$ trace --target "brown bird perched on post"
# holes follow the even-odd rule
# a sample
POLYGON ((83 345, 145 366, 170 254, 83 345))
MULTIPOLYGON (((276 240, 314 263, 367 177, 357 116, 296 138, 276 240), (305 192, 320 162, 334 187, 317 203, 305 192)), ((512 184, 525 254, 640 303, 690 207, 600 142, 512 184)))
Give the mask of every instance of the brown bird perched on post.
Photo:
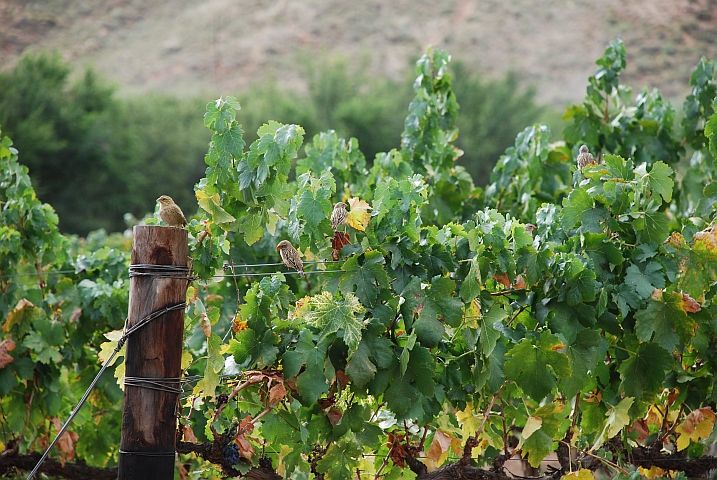
POLYGON ((277 245, 276 249, 279 250, 283 263, 289 268, 295 269, 299 272, 300 276, 305 277, 302 260, 299 253, 288 240, 283 240, 277 245))
POLYGON ((174 202, 172 198, 166 195, 161 195, 156 201, 160 204, 159 214, 161 219, 171 227, 183 227, 187 225, 186 219, 180 207, 174 202))
POLYGON ((589 151, 587 145, 582 145, 580 148, 578 157, 577 158, 577 164, 579 169, 582 170, 585 166, 590 164, 594 164, 595 162, 593 155, 589 151))
POLYGON ((343 202, 337 202, 334 206, 330 219, 333 230, 336 231, 340 225, 346 224, 345 223, 348 213, 346 209, 346 204, 343 202))

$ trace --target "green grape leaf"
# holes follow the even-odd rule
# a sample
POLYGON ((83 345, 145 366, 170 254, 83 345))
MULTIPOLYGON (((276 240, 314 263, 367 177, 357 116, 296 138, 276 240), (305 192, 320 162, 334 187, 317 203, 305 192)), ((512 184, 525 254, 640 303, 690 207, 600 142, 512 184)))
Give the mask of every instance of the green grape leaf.
POLYGON ((572 191, 568 197, 563 200, 563 208, 561 214, 561 225, 566 229, 570 229, 579 223, 585 227, 586 231, 596 233, 602 232, 602 228, 599 226, 598 222, 606 217, 607 210, 594 206, 594 202, 586 190, 579 188, 572 191))
POLYGON ((493 325, 497 322, 501 322, 509 315, 500 305, 496 303, 490 309, 479 321, 480 333, 480 345, 482 354, 489 358, 496 346, 497 341, 500 339, 501 334, 493 325))
POLYGON ((638 218, 632 223, 641 241, 654 243, 658 245, 665 241, 669 233, 669 227, 668 220, 665 214, 661 212, 646 212, 643 217, 638 218))
POLYGON ((298 376, 296 383, 303 401, 304 405, 310 405, 316 402, 324 393, 328 392, 329 382, 324 367, 328 345, 328 338, 318 344, 306 349, 305 353, 305 371, 298 376))
POLYGON ((531 434, 523 443, 522 448, 527 454, 529 464, 534 468, 538 468, 543 460, 552 450, 553 439, 541 429, 539 429, 531 434))
POLYGON ((665 277, 662 271, 662 266, 659 262, 652 261, 647 264, 642 272, 636 264, 631 265, 626 269, 625 283, 633 287, 643 300, 649 298, 655 289, 660 289, 665 287, 665 277))
POLYGON ((347 436, 336 442, 332 443, 327 451, 316 464, 316 469, 318 473, 325 474, 326 480, 345 480, 354 477, 356 469, 359 464, 359 458, 362 453, 362 449, 360 445, 356 443, 347 436))
POLYGON ((644 342, 655 341, 668 351, 672 351, 678 344, 688 345, 696 333, 697 323, 687 315, 687 310, 694 307, 685 305, 683 294, 666 292, 659 290, 650 298, 646 309, 636 313, 635 332, 639 340, 644 342))
POLYGON ((314 191, 310 189, 303 192, 300 197, 297 207, 297 212, 298 216, 304 219, 310 228, 315 229, 321 221, 329 218, 332 212, 332 206, 330 202, 331 191, 322 188, 314 191))
POLYGON ((313 335, 310 329, 306 328, 303 328, 300 333, 297 341, 293 350, 288 350, 282 355, 283 371, 285 378, 289 378, 295 376, 299 373, 302 366, 306 363, 308 354, 313 351, 316 345, 313 340, 313 335))
POLYGON ((350 354, 357 349, 361 338, 361 332, 364 328, 363 315, 356 316, 365 311, 354 294, 349 292, 345 294, 343 299, 337 298, 331 292, 325 291, 313 297, 308 302, 312 309, 304 314, 304 320, 310 325, 320 329, 320 340, 331 334, 337 332, 349 349, 350 354))
POLYGON ((374 378, 377 371, 377 366, 369 359, 370 349, 367 342, 362 341, 359 345, 347 364, 345 372, 351 379, 353 384, 358 388, 361 388, 374 378))
POLYGON ((197 190, 195 193, 199 206, 208 213, 216 224, 222 224, 234 222, 236 219, 222 208, 219 194, 208 195, 204 190, 197 190))
POLYGON ((674 181, 670 178, 674 171, 662 161, 658 161, 653 164, 651 169, 647 176, 651 190, 655 193, 661 195, 665 202, 670 202, 672 198, 672 193, 674 185, 674 181))
POLYGON ((207 358, 203 377, 195 386, 193 391, 195 395, 214 397, 216 388, 220 385, 219 373, 224 367, 224 358, 221 352, 221 347, 222 339, 217 335, 213 333, 207 340, 207 358))
POLYGON ((398 368, 391 371, 393 379, 391 384, 386 390, 384 396, 388 407, 395 413, 400 416, 408 412, 411 407, 412 403, 416 402, 419 396, 418 390, 412 385, 408 374, 399 376, 398 368))
POLYGON ((279 350, 275 345, 279 343, 279 337, 270 330, 267 330, 260 334, 251 328, 240 331, 235 338, 230 341, 228 352, 234 356, 235 362, 239 365, 244 365, 247 361, 249 365, 255 365, 260 369, 272 366, 276 360, 279 350))
POLYGON ((607 343, 604 337, 598 331, 594 330, 585 329, 578 332, 576 336, 575 341, 566 348, 566 353, 569 358, 572 372, 572 376, 560 379, 559 383, 561 391, 567 398, 571 398, 579 393, 579 392, 589 390, 595 382, 595 373, 598 362, 604 359, 607 349, 607 343))
POLYGON ((468 302, 479 295, 481 284, 481 276, 477 261, 477 256, 470 260, 470 267, 467 275, 461 284, 460 291, 460 296, 463 301, 467 303, 468 302))
POLYGON ((622 362, 618 369, 621 379, 620 389, 626 396, 648 400, 661 389, 665 376, 665 372, 674 366, 674 359, 667 350, 655 343, 641 343, 634 354, 630 354, 629 358, 622 362))
POLYGON ((557 336, 544 332, 536 344, 529 338, 525 338, 508 352, 508 358, 504 365, 505 375, 507 379, 515 381, 520 388, 534 400, 539 401, 549 394, 556 385, 556 377, 568 377, 572 374, 568 356, 557 351, 565 347, 557 336))
POLYGON ((420 392, 427 397, 431 397, 434 393, 435 386, 434 375, 436 366, 434 358, 429 349, 417 344, 410 352, 410 358, 408 364, 407 372, 420 392))
POLYGON ((361 303, 369 307, 375 307, 380 288, 387 288, 389 284, 388 276, 383 266, 385 262, 384 258, 380 251, 376 250, 371 250, 362 255, 356 255, 349 258, 343 265, 342 269, 345 273, 341 277, 339 284, 342 293, 347 294, 354 291, 361 303))

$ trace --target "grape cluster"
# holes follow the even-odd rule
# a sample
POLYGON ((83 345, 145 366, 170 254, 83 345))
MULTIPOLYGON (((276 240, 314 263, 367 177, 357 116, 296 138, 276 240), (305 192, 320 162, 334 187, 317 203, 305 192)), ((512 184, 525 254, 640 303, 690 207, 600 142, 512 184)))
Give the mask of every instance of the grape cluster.
POLYGON ((236 423, 232 425, 227 434, 227 437, 230 438, 234 437, 237 431, 238 424, 236 423))
POLYGON ((224 456, 227 463, 231 465, 234 465, 238 463, 240 459, 239 449, 238 446, 235 442, 231 442, 224 446, 224 456))

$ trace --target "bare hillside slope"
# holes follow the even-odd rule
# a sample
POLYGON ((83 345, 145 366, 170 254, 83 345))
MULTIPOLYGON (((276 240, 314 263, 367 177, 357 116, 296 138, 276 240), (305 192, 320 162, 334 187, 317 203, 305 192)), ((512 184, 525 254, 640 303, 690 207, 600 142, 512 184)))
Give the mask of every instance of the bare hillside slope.
POLYGON ((397 76, 430 44, 449 50, 453 57, 494 78, 514 70, 525 84, 537 85, 539 101, 560 105, 583 97, 587 76, 595 72, 594 62, 611 39, 622 36, 628 49, 628 67, 625 80, 635 86, 658 87, 667 98, 685 94, 690 71, 700 57, 717 58, 717 1, 711 0, 461 0, 404 0, 347 2, 335 0, 273 1, 249 0, 0 0, 0 68, 9 69, 26 49, 58 49, 76 66, 93 64, 127 94, 153 90, 183 94, 228 94, 271 76, 288 85, 302 87, 307 59, 340 56, 379 74, 397 76))

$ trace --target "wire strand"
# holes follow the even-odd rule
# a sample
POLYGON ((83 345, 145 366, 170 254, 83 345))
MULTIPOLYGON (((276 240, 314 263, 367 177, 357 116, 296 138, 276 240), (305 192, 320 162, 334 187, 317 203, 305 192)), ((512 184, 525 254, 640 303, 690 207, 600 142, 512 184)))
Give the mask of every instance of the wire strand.
POLYGON ((75 409, 71 411, 69 418, 62 427, 53 441, 47 448, 38 462, 26 480, 31 480, 39 470, 42 464, 48 456, 51 450, 67 430, 72 422, 98 382, 101 376, 114 359, 117 353, 119 352, 129 336, 150 321, 164 314, 177 309, 187 307, 183 301, 182 303, 167 307, 151 313, 143 318, 129 329, 125 327, 125 330, 117 345, 110 356, 104 363, 75 409))

